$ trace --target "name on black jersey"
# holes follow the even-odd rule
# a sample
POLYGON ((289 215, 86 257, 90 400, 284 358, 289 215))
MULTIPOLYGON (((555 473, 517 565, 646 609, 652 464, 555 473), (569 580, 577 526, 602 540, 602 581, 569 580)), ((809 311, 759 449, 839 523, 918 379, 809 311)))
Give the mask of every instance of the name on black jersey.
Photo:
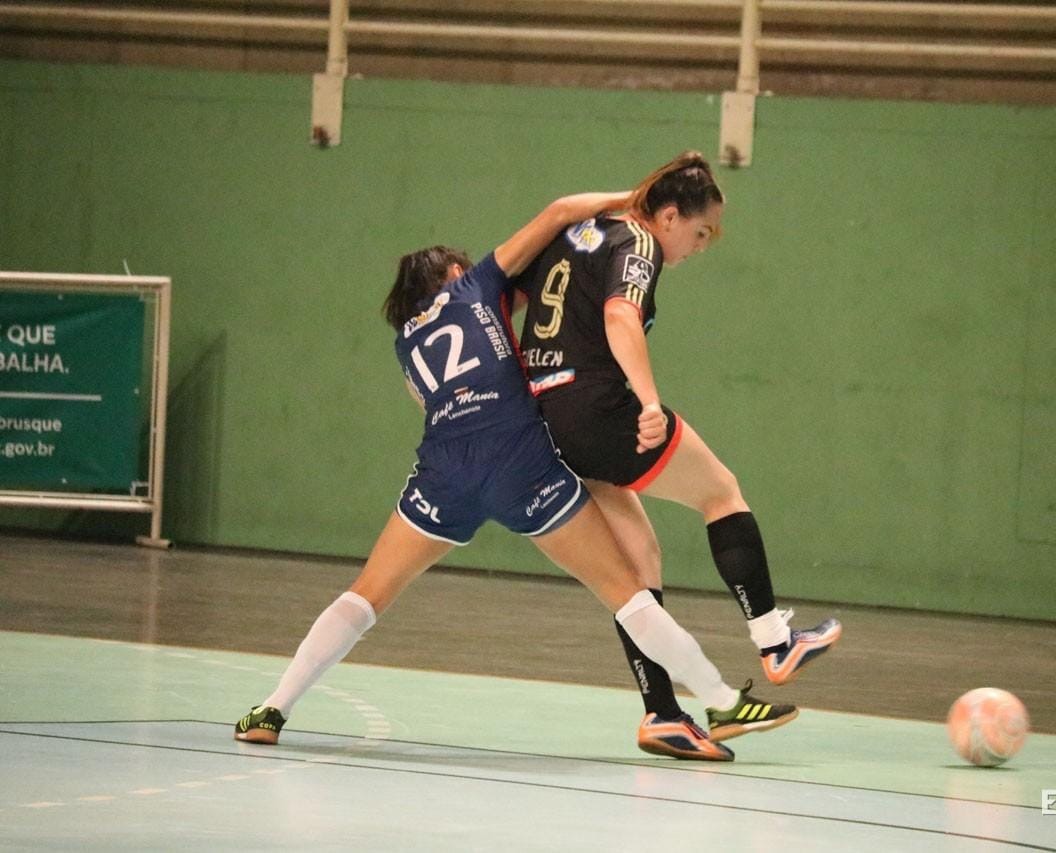
POLYGON ((561 350, 547 350, 533 347, 525 350, 524 353, 526 364, 531 367, 561 367, 564 361, 564 352, 561 350))

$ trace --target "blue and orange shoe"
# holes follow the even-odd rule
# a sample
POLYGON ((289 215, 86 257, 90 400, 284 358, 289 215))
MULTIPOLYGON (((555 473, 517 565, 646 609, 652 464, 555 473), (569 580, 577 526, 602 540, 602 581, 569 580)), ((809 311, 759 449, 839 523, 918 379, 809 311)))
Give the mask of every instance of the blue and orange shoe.
MULTIPOLYGON (((788 644, 761 651, 761 665, 769 681, 779 685, 786 684, 794 680, 804 666, 828 650, 840 638, 842 631, 841 623, 837 619, 829 618, 813 628, 802 630, 792 628, 788 644)), ((788 610, 784 615, 786 620, 794 614, 788 610)))
POLYGON ((690 715, 683 714, 674 719, 668 720, 660 717, 655 713, 647 713, 638 730, 638 748, 650 754, 671 756, 682 759, 709 761, 733 761, 735 756, 731 750, 723 745, 712 741, 708 734, 696 724, 690 715))

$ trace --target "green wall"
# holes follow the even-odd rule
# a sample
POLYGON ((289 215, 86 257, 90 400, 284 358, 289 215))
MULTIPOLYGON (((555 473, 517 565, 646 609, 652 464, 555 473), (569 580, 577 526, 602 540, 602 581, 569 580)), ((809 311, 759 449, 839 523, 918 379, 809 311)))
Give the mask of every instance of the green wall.
MULTIPOLYGON (((310 80, 291 76, 206 73, 0 61, 0 269, 118 273, 126 258, 133 272, 174 278, 166 534, 179 542, 364 556, 405 482, 421 426, 416 407, 405 396, 379 309, 401 253, 438 241, 486 252, 557 194, 627 186, 686 146, 715 151, 720 103, 715 95, 447 85, 424 82, 348 81, 343 145, 327 151, 309 146, 310 80)), ((735 472, 764 530, 779 595, 1056 619, 1056 109, 771 98, 759 100, 754 166, 719 174, 729 199, 725 237, 708 255, 665 273, 651 345, 661 391, 735 472)), ((664 550, 667 584, 719 589, 702 524, 685 508, 648 502, 664 550)), ((489 524, 473 544, 450 555, 449 564, 537 572, 553 571, 529 544, 489 524)), ((144 519, 5 511, 0 524, 92 532, 144 519)))

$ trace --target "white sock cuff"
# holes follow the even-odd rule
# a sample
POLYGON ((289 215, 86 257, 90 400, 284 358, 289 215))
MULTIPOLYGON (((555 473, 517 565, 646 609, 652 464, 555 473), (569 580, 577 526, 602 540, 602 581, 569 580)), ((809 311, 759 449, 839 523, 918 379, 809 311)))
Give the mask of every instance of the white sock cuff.
POLYGON ((375 610, 369 601, 359 594, 349 591, 347 591, 340 596, 337 601, 344 601, 361 610, 364 614, 366 618, 366 623, 362 625, 357 625, 361 633, 371 628, 377 621, 375 610))
POLYGON ((763 649, 788 643, 790 638, 790 630, 783 612, 776 608, 761 616, 747 621, 750 636, 759 649, 763 649))
POLYGON ((643 589, 638 592, 627 601, 615 614, 615 619, 622 625, 627 618, 649 606, 660 606, 651 592, 647 589, 643 589))

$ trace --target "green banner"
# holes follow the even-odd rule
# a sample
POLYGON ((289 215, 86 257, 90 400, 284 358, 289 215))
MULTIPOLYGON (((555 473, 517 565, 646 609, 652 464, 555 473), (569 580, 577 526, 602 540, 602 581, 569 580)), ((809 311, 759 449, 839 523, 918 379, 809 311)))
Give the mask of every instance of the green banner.
POLYGON ((140 476, 140 439, 145 409, 140 387, 143 376, 144 300, 138 295, 83 294, 9 291, 0 290, 0 489, 63 492, 133 494, 140 476))

